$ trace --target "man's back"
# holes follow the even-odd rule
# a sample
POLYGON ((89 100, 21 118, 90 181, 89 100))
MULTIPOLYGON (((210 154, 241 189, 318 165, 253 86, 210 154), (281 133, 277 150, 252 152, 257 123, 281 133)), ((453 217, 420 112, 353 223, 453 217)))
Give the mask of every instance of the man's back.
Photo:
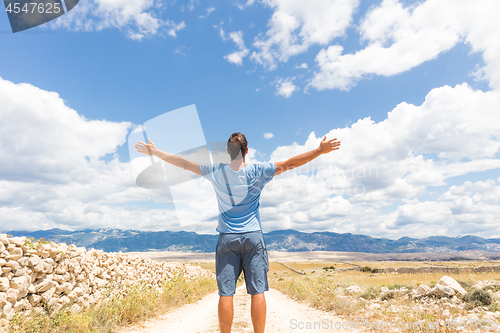
POLYGON ((273 163, 256 163, 246 165, 238 171, 234 171, 228 164, 220 164, 215 166, 208 164, 200 164, 200 170, 203 176, 211 182, 215 191, 217 197, 219 212, 218 224, 217 231, 221 233, 238 233, 262 230, 259 211, 260 203, 260 195, 263 188, 274 176, 277 166, 273 163))

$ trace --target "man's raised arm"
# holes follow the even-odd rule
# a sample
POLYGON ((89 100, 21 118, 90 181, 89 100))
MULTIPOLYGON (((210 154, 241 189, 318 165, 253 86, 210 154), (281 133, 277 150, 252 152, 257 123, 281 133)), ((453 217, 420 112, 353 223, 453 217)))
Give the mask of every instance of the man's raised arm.
POLYGON ((334 139, 326 141, 326 135, 320 143, 319 147, 313 150, 296 156, 289 159, 285 161, 276 163, 276 169, 275 176, 285 171, 290 170, 303 165, 311 161, 320 155, 325 154, 340 148, 340 141, 334 139))
POLYGON ((188 160, 180 156, 164 152, 156 148, 153 142, 148 138, 149 144, 139 141, 135 146, 138 152, 151 156, 155 156, 171 164, 179 167, 193 172, 199 175, 202 175, 199 163, 188 160))

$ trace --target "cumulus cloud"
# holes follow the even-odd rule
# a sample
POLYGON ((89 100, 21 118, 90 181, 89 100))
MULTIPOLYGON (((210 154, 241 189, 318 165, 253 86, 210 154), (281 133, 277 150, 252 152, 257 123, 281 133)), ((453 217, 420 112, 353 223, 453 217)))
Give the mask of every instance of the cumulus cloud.
POLYGON ((291 97, 291 96, 298 88, 293 83, 294 78, 296 77, 284 79, 280 77, 277 77, 275 81, 276 88, 277 90, 277 94, 283 96, 287 98, 291 97))
POLYGON ((263 0, 265 5, 273 9, 273 14, 268 23, 269 29, 264 35, 257 36, 253 46, 259 50, 253 52, 251 56, 256 62, 271 70, 277 68, 277 62, 286 62, 290 57, 304 52, 313 45, 326 45, 336 37, 343 36, 351 23, 353 13, 359 4, 359 0, 318 0, 305 2, 281 0, 263 0))
MULTIPOLYGON (((243 65, 243 58, 247 56, 249 52, 244 43, 243 36, 243 31, 236 31, 229 33, 229 37, 237 46, 239 50, 225 56, 223 57, 231 63, 238 65, 243 65)), ((224 31, 220 28, 220 35, 224 40, 226 39, 224 31)))
POLYGON ((390 214, 384 224, 388 230, 406 230, 407 234, 415 235, 415 237, 424 237, 428 234, 428 230, 423 230, 423 226, 432 230, 434 235, 440 235, 447 236, 454 235, 477 234, 487 238, 492 237, 498 237, 500 233, 498 226, 498 215, 500 211, 500 179, 495 180, 491 179, 484 181, 473 182, 467 181, 459 186, 451 186, 447 192, 442 195, 435 201, 426 201, 422 202, 416 199, 403 202, 394 213, 390 214))
MULTIPOLYGON (((402 103, 393 109, 383 121, 375 122, 369 118, 361 119, 348 127, 332 129, 326 136, 342 140, 341 150, 320 157, 304 166, 277 176, 263 191, 261 213, 265 230, 292 228, 304 231, 324 230, 368 234, 374 236, 395 238, 403 236, 423 237, 433 234, 454 236, 472 233, 485 237, 500 236, 497 220, 500 200, 500 180, 493 179, 450 186, 446 183, 451 177, 500 168, 500 141, 499 96, 495 91, 481 92, 463 84, 452 87, 443 87, 432 90, 421 105, 402 103), (434 186, 448 187, 444 194, 435 200, 421 198, 434 186), (380 210, 399 202, 398 209, 383 215, 380 210)), ((198 222, 182 229, 214 233, 215 222, 201 222, 217 214, 214 194, 210 184, 202 178, 185 184, 181 187, 177 210, 169 209, 170 195, 164 191, 149 191, 136 186, 128 163, 119 162, 116 149, 125 142, 131 123, 87 119, 66 105, 57 93, 45 91, 28 84, 16 84, 0 78, 0 134, 3 145, 0 149, 0 217, 3 229, 38 229, 55 227, 77 229, 84 227, 111 227, 150 230, 181 230, 177 220, 177 213, 198 222), (139 202, 152 202, 154 207, 144 206, 139 202)), ((279 161, 316 148, 323 137, 312 132, 304 143, 277 147, 270 156, 271 161, 279 161)), ((259 154, 255 149, 250 149, 246 163, 255 163, 259 154)))
MULTIPOLYGON (((461 175, 500 168, 500 161, 497 157, 500 147, 500 98, 495 91, 485 92, 473 90, 466 83, 453 88, 447 86, 431 90, 421 106, 402 103, 388 113, 387 119, 376 123, 369 118, 361 119, 348 127, 335 129, 326 134, 328 138, 339 138, 342 142, 341 150, 320 157, 305 166, 276 177, 264 191, 262 200, 268 229, 290 228, 304 230, 306 221, 308 230, 324 230, 362 233, 383 237, 417 236, 424 237, 433 234, 454 236, 473 232, 490 238, 492 234, 500 235, 500 230, 493 217, 498 211, 498 185, 493 180, 475 184, 475 194, 471 184, 466 183, 468 191, 450 187, 450 193, 463 194, 459 199, 446 194, 436 201, 418 201, 420 197, 428 193, 430 187, 447 185, 447 179, 461 175), (396 212, 384 215, 379 212, 381 208, 390 206, 402 201, 396 212), (334 203, 340 207, 330 207, 329 202, 334 203), (476 205, 473 198, 483 203, 476 205), (474 222, 480 224, 473 229, 474 222)), ((279 147, 271 155, 271 161, 280 161, 316 148, 322 137, 312 133, 305 143, 279 147)))
MULTIPOLYGON (((118 122, 88 119, 66 105, 58 93, 46 91, 25 83, 15 84, 0 77, 0 139, 2 143, 0 147, 0 217, 2 230, 33 230, 53 228, 74 229, 107 227, 152 230, 180 230, 175 210, 168 208, 171 198, 166 191, 150 191, 137 187, 129 163, 120 162, 116 150, 126 142, 126 137, 133 124, 127 122, 118 122), (158 205, 146 208, 137 202, 154 202, 158 205)), ((199 230, 214 232, 214 224, 205 224, 199 230)), ((204 191, 199 191, 200 195, 210 196, 204 191)), ((206 214, 199 210, 199 216, 206 214)))
POLYGON ((496 15, 500 9, 500 5, 497 1, 467 2, 458 2, 450 0, 428 0, 420 3, 405 6, 399 0, 384 0, 381 4, 372 8, 364 17, 359 27, 362 42, 367 43, 366 47, 354 53, 345 53, 342 45, 331 45, 321 50, 315 58, 319 69, 309 84, 319 90, 328 89, 348 90, 360 80, 375 75, 390 76, 407 71, 425 62, 436 58, 442 53, 452 49, 458 42, 466 42, 474 52, 482 52, 486 67, 477 73, 484 72, 484 77, 489 80, 492 87, 500 88, 500 67, 497 62, 500 57, 500 30, 496 15))
POLYGON ((98 31, 110 28, 117 28, 125 32, 128 38, 137 40, 159 34, 164 28, 168 35, 175 37, 177 31, 185 27, 185 22, 176 23, 170 20, 163 20, 159 18, 160 13, 164 10, 164 4, 158 0, 139 0, 135 1, 117 0, 113 1, 107 0, 89 0, 91 1, 81 2, 73 9, 68 13, 54 21, 49 25, 53 28, 63 28, 84 31, 98 31))
POLYGON ((264 133, 263 137, 266 139, 270 139, 274 137, 273 133, 267 132, 265 133, 264 133))

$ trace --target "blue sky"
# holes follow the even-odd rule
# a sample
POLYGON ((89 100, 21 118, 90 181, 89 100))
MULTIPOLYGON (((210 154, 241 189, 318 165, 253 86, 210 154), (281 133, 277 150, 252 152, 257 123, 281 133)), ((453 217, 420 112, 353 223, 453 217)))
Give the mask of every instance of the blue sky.
MULTIPOLYGON (((343 140, 340 151, 321 157, 305 168, 276 177, 262 193, 263 231, 292 228, 306 232, 328 230, 391 238, 473 234, 484 237, 499 237, 500 189, 500 97, 500 31, 494 14, 500 9, 496 0, 462 4, 451 1, 365 1, 341 0, 292 2, 273 0, 223 3, 196 1, 128 0, 83 0, 70 13, 39 27, 12 35, 6 13, 0 14, 0 87, 0 161, 0 218, 3 230, 104 227, 149 230, 191 230, 203 233, 215 233, 215 223, 195 221, 188 226, 180 226, 170 198, 166 193, 137 188, 130 169, 126 138, 134 126, 169 111, 195 103, 207 142, 224 141, 235 130, 246 134, 252 149, 248 161, 279 161, 316 147, 322 135, 343 140)), ((201 180, 187 185, 184 207, 198 219, 214 216, 214 199, 208 183, 201 180)))

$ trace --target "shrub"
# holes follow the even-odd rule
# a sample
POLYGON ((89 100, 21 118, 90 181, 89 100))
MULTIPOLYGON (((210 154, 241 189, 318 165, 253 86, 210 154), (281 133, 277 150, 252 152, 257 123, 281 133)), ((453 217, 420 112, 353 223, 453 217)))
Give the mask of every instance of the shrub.
POLYGON ((466 308, 468 310, 475 308, 479 306, 487 306, 491 305, 493 301, 492 297, 488 291, 482 290, 474 290, 474 291, 466 293, 462 298, 463 301, 467 303, 466 308))
POLYGON ((365 299, 373 299, 377 298, 380 294, 379 289, 372 286, 370 286, 364 293, 359 296, 365 299))
POLYGON ((361 267, 360 270, 362 272, 378 273, 378 269, 376 268, 371 268, 367 266, 363 266, 365 267, 361 267))
POLYGON ((461 286, 463 288, 467 291, 465 292, 470 292, 474 291, 473 282, 470 280, 466 281, 462 281, 458 280, 457 281, 461 286))
POLYGON ((493 284, 491 285, 487 285, 483 286, 483 288, 481 289, 488 291, 486 290, 490 290, 494 292, 500 291, 500 284, 493 284))
POLYGON ((383 295, 382 294, 381 300, 383 301, 387 300, 391 300, 395 298, 397 294, 398 293, 392 290, 391 290, 389 291, 383 295))

